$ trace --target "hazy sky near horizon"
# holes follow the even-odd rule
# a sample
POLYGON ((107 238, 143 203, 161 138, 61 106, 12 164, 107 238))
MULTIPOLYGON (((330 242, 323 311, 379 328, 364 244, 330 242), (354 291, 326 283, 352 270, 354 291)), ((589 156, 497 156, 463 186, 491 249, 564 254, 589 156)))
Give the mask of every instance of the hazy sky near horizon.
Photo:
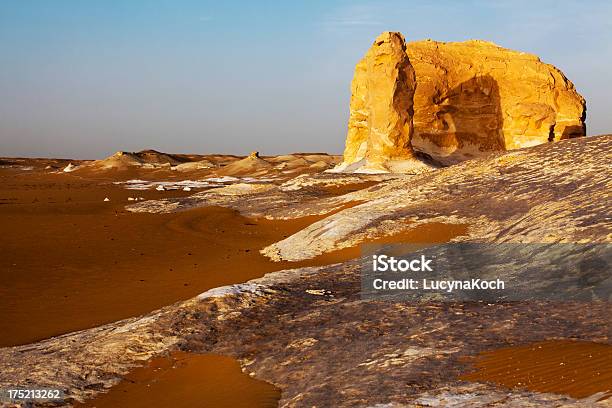
POLYGON ((401 31, 408 41, 429 38, 444 41, 459 41, 473 38, 489 40, 509 48, 534 53, 563 71, 587 100, 587 130, 589 134, 612 133, 610 98, 612 91, 612 1, 566 1, 562 0, 436 1, 273 1, 119 0, 0 0, 0 156, 31 156, 101 158, 119 150, 135 151, 150 148, 171 152, 246 154, 254 149, 269 155, 297 151, 324 151, 342 153, 349 110, 350 84, 354 66, 381 31, 401 31))

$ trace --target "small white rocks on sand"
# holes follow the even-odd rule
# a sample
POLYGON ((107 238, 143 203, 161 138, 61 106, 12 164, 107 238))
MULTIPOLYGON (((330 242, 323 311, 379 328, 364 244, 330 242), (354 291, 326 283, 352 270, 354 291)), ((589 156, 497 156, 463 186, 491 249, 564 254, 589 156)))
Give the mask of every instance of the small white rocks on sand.
POLYGON ((165 187, 162 185, 158 185, 156 188, 157 191, 165 191, 165 187))
POLYGON ((107 197, 105 197, 103 201, 105 202, 109 202, 111 200, 107 197))

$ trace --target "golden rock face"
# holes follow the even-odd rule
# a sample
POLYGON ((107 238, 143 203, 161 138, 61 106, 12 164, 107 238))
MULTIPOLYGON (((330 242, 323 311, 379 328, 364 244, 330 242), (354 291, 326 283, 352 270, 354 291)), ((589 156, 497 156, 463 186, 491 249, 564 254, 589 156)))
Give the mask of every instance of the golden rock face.
POLYGON ((337 167, 337 171, 401 171, 407 167, 396 163, 413 161, 413 148, 426 153, 444 164, 450 164, 482 155, 492 151, 509 150, 585 135, 586 104, 584 99, 560 70, 551 65, 541 62, 537 56, 503 48, 486 41, 472 40, 464 42, 446 43, 429 40, 405 44, 402 34, 386 32, 380 35, 362 60, 357 64, 351 87, 352 92, 346 145, 343 163, 337 167))
POLYGON ((344 170, 350 167, 354 170, 367 172, 390 171, 389 163, 393 161, 402 162, 413 158, 413 151, 410 141, 413 131, 412 119, 413 109, 413 98, 416 84, 414 70, 406 53, 404 37, 399 33, 386 31, 377 38, 363 59, 357 64, 351 87, 352 91, 347 141, 343 162, 337 170, 344 170))
POLYGON ((417 88, 414 97, 414 124, 415 132, 412 142, 414 147, 446 162, 455 162, 467 159, 489 151, 514 149, 572 137, 584 136, 586 104, 584 99, 560 70, 551 65, 541 62, 537 56, 500 47, 490 42, 474 40, 463 42, 445 43, 428 40, 408 43, 407 52, 416 72, 417 88))

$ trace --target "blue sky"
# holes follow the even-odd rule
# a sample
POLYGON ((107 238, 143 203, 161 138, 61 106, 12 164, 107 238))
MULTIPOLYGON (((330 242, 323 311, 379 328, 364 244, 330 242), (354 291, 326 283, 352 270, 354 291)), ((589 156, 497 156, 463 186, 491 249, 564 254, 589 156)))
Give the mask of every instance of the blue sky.
POLYGON ((444 41, 458 41, 473 38, 489 40, 506 47, 534 53, 563 70, 588 102, 587 125, 589 134, 612 133, 609 103, 612 87, 612 1, 507 1, 319 1, 287 2, 161 0, 139 1, 0 0, 0 156, 47 156, 100 158, 119 150, 137 150, 152 148, 172 152, 212 153, 219 152, 243 154, 255 149, 267 154, 301 151, 342 152, 348 115, 349 88, 353 67, 380 31, 401 31, 409 41, 428 38, 444 41))

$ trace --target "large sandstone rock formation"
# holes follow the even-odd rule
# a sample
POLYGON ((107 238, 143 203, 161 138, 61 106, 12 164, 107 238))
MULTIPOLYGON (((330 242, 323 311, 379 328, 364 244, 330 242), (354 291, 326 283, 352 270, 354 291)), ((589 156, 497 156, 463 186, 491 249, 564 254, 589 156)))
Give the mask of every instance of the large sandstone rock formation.
POLYGON ((584 98, 576 92, 573 84, 554 66, 541 62, 537 56, 503 48, 489 42, 473 40, 464 42, 446 43, 429 40, 408 43, 406 47, 401 33, 383 33, 356 67, 353 82, 348 132, 343 163, 335 170, 350 171, 367 169, 402 171, 398 166, 389 166, 394 160, 409 158, 413 154, 411 146, 430 155, 444 164, 451 164, 493 151, 508 150, 585 135, 586 106, 584 98), (412 67, 416 73, 416 92, 413 78, 412 67), (408 59, 399 51, 405 48, 408 59))
POLYGON ((483 152, 515 149, 563 139, 585 135, 585 123, 586 107, 584 99, 560 70, 549 64, 542 63, 536 55, 506 49, 489 42, 476 40, 446 43, 428 40, 408 43, 407 52, 416 72, 417 88, 414 97, 414 124, 415 132, 412 143, 415 148, 428 153, 437 158, 451 163, 477 156, 483 152))
POLYGON ((415 74, 406 52, 405 38, 399 33, 386 31, 377 38, 363 59, 357 64, 352 84, 352 93, 350 107, 349 129, 343 163, 337 167, 336 171, 359 171, 366 172, 397 171, 413 160, 414 155, 410 141, 413 131, 412 117, 413 113, 413 97, 415 89, 415 74))

